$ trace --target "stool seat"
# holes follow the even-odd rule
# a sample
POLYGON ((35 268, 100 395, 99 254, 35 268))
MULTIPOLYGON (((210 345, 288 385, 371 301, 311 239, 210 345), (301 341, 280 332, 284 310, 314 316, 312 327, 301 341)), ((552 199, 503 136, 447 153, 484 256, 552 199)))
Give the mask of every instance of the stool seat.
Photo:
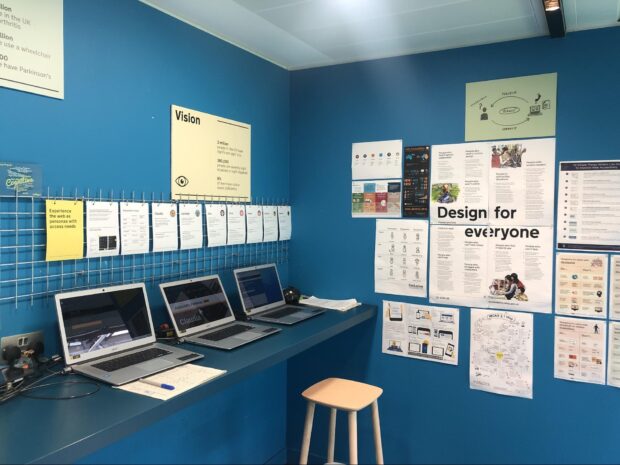
POLYGON ((378 399, 383 392, 382 388, 359 382, 338 378, 328 378, 313 385, 307 389, 302 394, 303 397, 312 402, 329 407, 347 411, 358 411, 367 407, 378 399))

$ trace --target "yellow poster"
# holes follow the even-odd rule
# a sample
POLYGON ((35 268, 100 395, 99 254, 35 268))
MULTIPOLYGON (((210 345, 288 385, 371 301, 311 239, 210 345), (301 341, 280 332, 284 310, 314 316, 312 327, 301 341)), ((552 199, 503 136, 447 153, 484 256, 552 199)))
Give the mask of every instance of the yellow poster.
POLYGON ((80 200, 46 200, 46 231, 47 235, 46 254, 46 261, 53 261, 83 258, 84 231, 83 224, 83 202, 80 200))
POLYGON ((236 200, 249 201, 251 197, 251 125, 177 106, 171 105, 171 191, 173 199, 182 200, 196 199, 217 200, 236 200))

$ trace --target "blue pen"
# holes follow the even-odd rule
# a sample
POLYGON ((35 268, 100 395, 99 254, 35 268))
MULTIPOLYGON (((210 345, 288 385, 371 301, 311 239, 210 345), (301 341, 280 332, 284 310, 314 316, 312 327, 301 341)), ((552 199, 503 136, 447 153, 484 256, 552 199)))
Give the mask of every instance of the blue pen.
POLYGON ((160 383, 146 379, 139 379, 138 381, 143 383, 162 388, 163 389, 169 390, 173 390, 176 388, 173 386, 168 384, 162 383, 160 383))

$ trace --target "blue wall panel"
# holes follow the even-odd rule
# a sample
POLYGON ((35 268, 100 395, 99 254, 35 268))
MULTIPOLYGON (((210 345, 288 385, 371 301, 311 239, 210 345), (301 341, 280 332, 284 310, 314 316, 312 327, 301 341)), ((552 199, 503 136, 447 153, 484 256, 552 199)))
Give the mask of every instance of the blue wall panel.
MULTIPOLYGON (((252 193, 254 198, 284 201, 289 197, 289 72, 134 0, 64 0, 65 100, 56 100, 0 87, 0 159, 40 163, 44 169, 44 186, 49 186, 52 195, 89 192, 92 196, 101 188, 105 197, 113 190, 118 197, 123 189, 127 198, 134 192, 139 199, 143 191, 150 197, 170 199, 170 105, 175 104, 252 124, 252 193)), ((282 392, 286 377, 285 367, 278 367, 198 406, 199 415, 192 408, 115 447, 110 447, 90 460, 127 462, 153 459, 161 456, 152 447, 167 444, 166 430, 172 431, 171 443, 177 450, 160 452, 166 461, 197 462, 205 460, 240 462, 265 461, 285 447, 284 427, 285 397, 282 392), (185 449, 176 441, 185 436, 192 444, 185 449), (249 400, 254 393, 261 401, 256 403, 249 400), (267 405, 274 415, 266 415, 267 405), (186 431, 177 436, 178 429, 186 431)), ((30 300, 0 306, 0 336, 44 328, 48 347, 58 350, 55 307, 50 299, 36 299, 31 307, 30 300)), ((156 325, 166 318, 158 288, 149 286, 149 295, 156 325)), ((229 271, 223 278, 229 292, 232 279, 229 271)), ((286 284, 287 265, 280 270, 286 284)))
MULTIPOLYGON (((405 145, 426 145, 464 142, 465 82, 558 71, 557 160, 618 159, 617 128, 620 94, 616 91, 620 67, 616 58, 620 50, 620 28, 571 33, 564 39, 541 38, 293 72, 291 79, 291 196, 295 209, 290 281, 305 293, 334 298, 352 297, 381 306, 383 298, 422 303, 427 300, 374 294, 373 274, 375 220, 351 218, 350 189, 351 172, 350 157, 352 142, 403 138, 405 145)), ((620 447, 615 439, 620 433, 616 412, 620 409, 620 391, 614 388, 562 381, 553 379, 553 316, 535 315, 534 400, 527 400, 473 391, 468 388, 469 309, 462 309, 459 367, 454 367, 381 354, 381 318, 377 320, 374 334, 363 334, 373 345, 369 361, 361 362, 369 353, 357 350, 353 332, 334 345, 321 347, 299 357, 304 363, 321 360, 323 374, 347 374, 385 388, 380 404, 386 461, 394 463, 469 463, 618 462, 620 447)), ((298 450, 304 409, 297 397, 289 402, 289 448, 298 450)), ((289 370, 289 396, 299 396, 299 392, 316 380, 315 375, 291 366, 289 370)), ((360 420, 360 463, 373 461, 371 429, 360 420)), ((314 454, 325 457, 326 420, 315 423, 314 454)), ((337 459, 346 461, 346 428, 340 428, 337 459)))

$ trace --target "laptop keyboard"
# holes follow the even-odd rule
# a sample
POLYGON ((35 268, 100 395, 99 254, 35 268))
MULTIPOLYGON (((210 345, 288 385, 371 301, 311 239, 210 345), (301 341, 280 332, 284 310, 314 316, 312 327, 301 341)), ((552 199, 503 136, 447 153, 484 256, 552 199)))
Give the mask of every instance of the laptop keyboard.
POLYGON ((158 348, 150 348, 145 350, 102 362, 91 365, 94 367, 107 372, 112 372, 134 365, 154 359, 172 353, 169 351, 158 348))
POLYGON ((275 311, 265 313, 260 316, 277 319, 294 314, 299 312, 301 310, 298 308, 281 308, 283 309, 273 310, 275 311))
POLYGON ((220 341, 229 337, 231 337, 253 329, 253 326, 241 325, 235 325, 229 327, 200 336, 198 338, 210 341, 220 341))

